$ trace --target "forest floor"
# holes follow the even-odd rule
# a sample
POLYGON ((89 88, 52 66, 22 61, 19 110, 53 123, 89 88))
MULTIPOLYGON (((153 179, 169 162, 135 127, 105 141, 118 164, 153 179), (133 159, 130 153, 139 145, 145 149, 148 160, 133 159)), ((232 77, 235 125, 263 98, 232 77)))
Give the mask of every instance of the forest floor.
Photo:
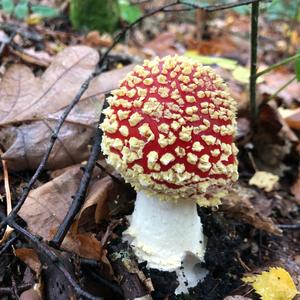
MULTIPOLYGON (((300 85, 295 79, 294 63, 276 68, 258 79, 256 92, 259 109, 254 130, 249 108, 250 16, 233 10, 227 10, 206 15, 190 12, 160 13, 145 19, 121 40, 108 55, 104 71, 94 77, 81 99, 65 120, 43 172, 34 185, 12 224, 2 234, 0 245, 0 299, 41 299, 41 293, 48 299, 74 299, 79 286, 90 294, 107 299, 124 299, 124 294, 140 297, 150 293, 154 299, 177 299, 232 300, 260 299, 254 289, 242 281, 243 276, 269 271, 269 267, 281 267, 288 271, 299 292, 300 288, 300 175, 299 170, 300 148, 300 85), (122 243, 122 233, 129 224, 125 217, 133 211, 135 193, 106 162, 102 154, 98 159, 84 202, 62 244, 58 248, 49 243, 63 220, 82 180, 88 158, 91 154, 95 131, 105 97, 133 66, 148 58, 176 54, 190 56, 214 68, 229 85, 232 95, 238 102, 238 131, 236 142, 239 149, 239 181, 230 191, 218 209, 198 208, 208 241, 204 266, 209 272, 204 281, 190 291, 189 298, 173 295, 177 283, 172 274, 146 269, 143 264, 138 265, 129 247, 122 243), (130 268, 121 260, 115 259, 115 253, 129 253, 130 268), (12 225, 18 224, 38 239, 34 241, 12 225), (289 81, 293 82, 277 94, 278 89, 289 81), (66 274, 76 282, 73 286, 66 278, 66 274), (61 269, 55 265, 59 258, 61 269)), ((68 105, 75 97, 83 83, 99 64, 99 59, 113 43, 113 36, 93 31, 82 33, 72 30, 65 10, 61 17, 46 20, 29 17, 21 22, 0 11, 0 144, 2 163, 0 178, 0 216, 9 213, 22 194, 47 150, 54 128, 68 105)), ((300 41, 300 28, 299 23, 279 18, 270 22, 267 12, 261 14, 259 20, 258 71, 297 53, 300 41)), ((142 7, 147 12, 147 4, 142 7)))

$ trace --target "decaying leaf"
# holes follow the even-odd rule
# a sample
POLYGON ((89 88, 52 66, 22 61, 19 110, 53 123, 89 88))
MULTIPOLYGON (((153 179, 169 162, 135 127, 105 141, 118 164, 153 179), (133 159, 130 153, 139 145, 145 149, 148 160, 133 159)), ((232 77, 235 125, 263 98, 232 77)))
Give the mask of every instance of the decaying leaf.
MULTIPOLYGON (((35 169, 45 151, 54 127, 65 108, 72 100, 87 77, 92 73, 99 59, 98 54, 95 50, 85 46, 76 46, 67 48, 55 57, 51 64, 41 77, 36 77, 28 67, 23 65, 14 65, 9 68, 0 83, 0 141, 6 151, 3 156, 8 162, 11 169, 35 169)), ((72 111, 60 132, 57 143, 50 157, 47 167, 55 169, 79 162, 87 158, 89 153, 88 146, 102 107, 104 94, 117 86, 118 82, 133 66, 129 66, 124 68, 104 73, 93 80, 79 103, 72 111)))
POLYGON ((84 257, 90 259, 100 260, 102 255, 102 249, 100 241, 96 238, 94 234, 88 233, 84 233, 86 234, 68 234, 64 240, 62 245, 62 249, 66 250, 71 251, 82 257, 84 257))
POLYGON ((262 300, 292 300, 298 292, 294 283, 290 275, 285 269, 281 268, 272 267, 267 271, 263 272, 259 275, 249 276, 242 279, 245 283, 248 283, 252 285, 256 292, 256 293, 260 295, 262 300))
POLYGON ((15 255, 21 260, 28 266, 29 266, 31 270, 32 270, 37 274, 39 274, 41 270, 42 265, 39 259, 38 255, 34 249, 28 248, 19 248, 15 249, 15 255))
POLYGON ((101 242, 96 238, 94 234, 90 233, 78 233, 73 232, 74 228, 73 230, 66 235, 61 246, 61 249, 77 254, 78 256, 99 261, 101 261, 103 265, 103 271, 107 274, 112 275, 113 271, 110 263, 107 257, 107 250, 103 248, 101 242))
MULTIPOLYGON (((19 212, 20 216, 26 221, 29 229, 32 233, 40 235, 46 240, 50 239, 52 231, 56 229, 63 220, 72 200, 72 197, 75 193, 78 187, 82 173, 80 169, 80 165, 76 165, 67 169, 64 173, 36 189, 31 191, 26 201, 19 212)), ((96 203, 96 199, 100 199, 99 202, 103 202, 103 196, 102 181, 96 178, 98 176, 102 174, 96 169, 94 175, 95 176, 91 183, 87 196, 87 202, 91 196, 96 203)))
MULTIPOLYGON (((236 219, 244 222, 250 224, 256 228, 264 230, 272 234, 279 235, 283 232, 273 223, 272 219, 268 217, 269 211, 263 211, 267 209, 265 207, 259 211, 259 205, 254 205, 250 200, 257 198, 255 192, 251 189, 237 185, 236 187, 231 189, 228 195, 224 197, 220 209, 224 211, 236 219)), ((262 198, 260 194, 259 201, 262 202, 263 200, 262 198)))
POLYGON ((99 181, 97 185, 95 184, 90 187, 89 196, 82 207, 76 218, 74 225, 73 230, 77 232, 78 226, 83 227, 90 223, 94 223, 99 224, 102 219, 107 215, 108 211, 107 202, 113 186, 112 178, 108 176, 103 178, 99 181))
POLYGON ((279 176, 273 174, 268 172, 262 171, 256 171, 252 178, 250 179, 249 183, 250 185, 254 185, 266 191, 266 192, 270 192, 276 188, 278 186, 279 176))

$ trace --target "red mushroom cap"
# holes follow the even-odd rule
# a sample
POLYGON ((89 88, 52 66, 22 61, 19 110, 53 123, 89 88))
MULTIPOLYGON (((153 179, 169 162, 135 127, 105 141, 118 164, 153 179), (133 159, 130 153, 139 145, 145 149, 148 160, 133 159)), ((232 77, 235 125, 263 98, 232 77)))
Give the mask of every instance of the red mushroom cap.
POLYGON ((203 206, 220 204, 220 193, 226 190, 225 186, 237 180, 238 176, 236 155, 237 151, 234 141, 236 126, 235 116, 236 104, 223 81, 210 67, 204 66, 186 57, 174 56, 168 56, 161 59, 156 57, 153 61, 146 60, 142 66, 136 66, 120 84, 120 88, 112 92, 113 96, 108 99, 110 107, 105 110, 106 117, 101 127, 103 131, 103 138, 102 147, 104 154, 108 155, 108 162, 116 168, 126 180, 138 190, 142 189, 149 193, 156 193, 161 198, 175 200, 181 198, 193 199, 203 206))

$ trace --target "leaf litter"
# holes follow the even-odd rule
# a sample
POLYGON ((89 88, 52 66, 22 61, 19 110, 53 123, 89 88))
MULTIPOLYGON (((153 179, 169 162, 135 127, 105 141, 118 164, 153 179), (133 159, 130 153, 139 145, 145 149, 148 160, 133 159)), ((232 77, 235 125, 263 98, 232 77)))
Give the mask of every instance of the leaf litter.
MULTIPOLYGON (((85 161, 88 157, 94 129, 100 114, 105 94, 117 86, 118 81, 133 67, 115 68, 119 65, 123 66, 124 52, 129 53, 125 60, 135 62, 147 57, 172 53, 185 53, 188 48, 213 64, 216 69, 229 82, 232 93, 239 102, 239 133, 237 140, 240 150, 240 183, 232 189, 217 212, 201 208, 199 212, 204 222, 204 231, 208 238, 206 266, 210 273, 203 283, 191 292, 192 299, 219 299, 234 300, 257 299, 254 292, 249 292, 241 280, 245 273, 263 272, 265 266, 281 266, 288 270, 299 289, 299 252, 295 251, 299 233, 282 229, 279 224, 296 224, 300 222, 296 207, 299 202, 299 159, 298 120, 280 116, 278 106, 294 110, 299 100, 299 84, 295 83, 279 94, 275 100, 261 106, 258 122, 260 130, 254 136, 249 124, 247 84, 237 81, 236 77, 245 77, 244 67, 248 65, 247 42, 239 37, 233 37, 227 32, 220 37, 217 26, 237 32, 249 26, 249 18, 229 14, 224 20, 218 17, 213 28, 211 26, 206 40, 193 42, 193 25, 166 25, 167 31, 154 31, 155 20, 147 25, 153 39, 149 39, 139 27, 134 36, 142 35, 142 47, 138 47, 133 39, 124 45, 119 44, 114 53, 117 62, 111 70, 95 78, 79 103, 67 118, 47 165, 48 171, 30 194, 19 214, 31 232, 50 241, 64 217, 79 183, 85 161), (259 184, 267 178, 265 177, 252 187, 248 181, 258 172, 267 172, 276 175, 277 185, 268 186, 259 184), (237 74, 233 74, 232 61, 241 68, 237 74), (189 28, 188 34, 182 34, 182 28, 189 28), (214 64, 212 56, 219 55, 214 64), (221 48, 220 41, 226 41, 221 48), (241 46, 238 52, 236 44, 241 46)), ((84 37, 76 37, 69 34, 53 31, 51 36, 55 42, 45 41, 45 53, 36 51, 30 46, 20 51, 9 50, 7 56, 19 57, 25 65, 18 64, 6 65, 0 71, 4 74, 0 83, 0 141, 5 151, 2 158, 8 161, 11 173, 27 177, 26 172, 36 168, 45 150, 55 124, 84 81, 97 65, 99 60, 98 50, 111 44, 111 38, 92 32, 84 37), (83 42, 90 46, 66 46, 70 39, 74 43, 83 42)), ((105 270, 96 270, 110 279, 119 267, 111 263, 109 244, 119 245, 121 233, 127 225, 123 218, 132 210, 135 192, 123 183, 118 182, 101 169, 96 169, 85 201, 59 251, 100 262, 105 270)), ((258 86, 259 97, 264 101, 285 81, 292 75, 288 68, 268 74, 258 86)), ((36 273, 44 263, 28 245, 20 243, 13 253, 36 273)), ((164 291, 174 283, 170 276, 157 274, 153 278, 155 291, 154 296, 164 291)), ((11 184, 20 186, 24 180, 13 176, 11 184)), ((103 161, 99 161, 110 174, 117 176, 103 161)), ((4 259, 0 264, 1 269, 10 264, 4 259)), ((83 281, 90 277, 82 274, 77 277, 83 281)), ((0 279, 1 283, 10 281, 3 275, 0 279)), ((47 27, 39 27, 45 33, 50 34, 47 27)), ((15 41, 23 46, 21 39, 17 37, 15 41)), ((270 56, 266 55, 264 63, 268 63, 270 56)), ((274 29, 264 28, 274 34, 274 29)), ((16 188, 14 200, 19 192, 16 188)))

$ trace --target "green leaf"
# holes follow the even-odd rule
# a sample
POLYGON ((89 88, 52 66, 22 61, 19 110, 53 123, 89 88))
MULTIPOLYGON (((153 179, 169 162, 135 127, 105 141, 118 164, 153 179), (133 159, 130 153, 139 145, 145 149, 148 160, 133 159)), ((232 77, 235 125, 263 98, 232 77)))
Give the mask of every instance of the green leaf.
POLYGON ((142 13, 139 7, 135 5, 131 5, 128 1, 124 0, 120 0, 119 2, 121 17, 123 20, 129 23, 132 23, 142 16, 142 13))
POLYGON ((14 5, 13 0, 2 0, 1 2, 3 11, 8 14, 11 14, 12 13, 14 9, 14 5))
MULTIPOLYGON (((299 58, 295 60, 295 70, 297 81, 300 82, 300 56, 299 58)), ((299 53, 300 55, 300 52, 298 52, 299 53)))
POLYGON ((24 2, 20 2, 20 3, 16 5, 14 12, 14 14, 17 19, 21 19, 22 20, 26 18, 28 16, 29 12, 28 4, 25 0, 24 2))
POLYGON ((58 16, 59 15, 59 11, 57 9, 50 7, 42 5, 32 5, 31 10, 34 14, 38 14, 39 15, 43 18, 53 18, 58 16))

